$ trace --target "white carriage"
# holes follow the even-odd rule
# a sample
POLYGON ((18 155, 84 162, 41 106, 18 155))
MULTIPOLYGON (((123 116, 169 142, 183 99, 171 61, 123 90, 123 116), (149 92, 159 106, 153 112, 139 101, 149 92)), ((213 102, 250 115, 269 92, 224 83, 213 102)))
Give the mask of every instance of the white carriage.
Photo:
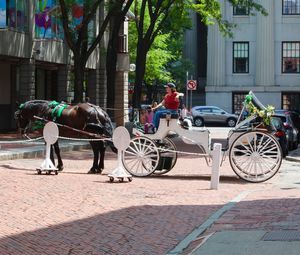
MULTIPOLYGON (((197 145, 199 149, 200 156, 204 157, 206 160, 211 157, 212 151, 212 147, 210 135, 208 130, 204 128, 200 130, 193 130, 190 128, 185 128, 178 124, 178 115, 166 114, 160 121, 159 127, 156 133, 152 134, 144 134, 138 129, 133 127, 132 134, 133 136, 127 149, 123 151, 122 158, 122 162, 125 169, 131 174, 139 177, 148 176, 152 174, 163 174, 169 172, 174 166, 177 160, 177 152, 175 144, 168 136, 171 134, 177 134, 184 142, 197 145)), ((256 115, 252 115, 239 123, 236 127, 231 130, 227 139, 227 147, 222 150, 229 156, 230 164, 234 172, 242 179, 249 182, 263 182, 273 177, 279 169, 282 161, 282 153, 280 145, 274 136, 266 129, 260 127, 260 123, 255 123, 256 115)), ((266 109, 250 90, 249 95, 251 96, 253 104, 260 110, 266 109)))

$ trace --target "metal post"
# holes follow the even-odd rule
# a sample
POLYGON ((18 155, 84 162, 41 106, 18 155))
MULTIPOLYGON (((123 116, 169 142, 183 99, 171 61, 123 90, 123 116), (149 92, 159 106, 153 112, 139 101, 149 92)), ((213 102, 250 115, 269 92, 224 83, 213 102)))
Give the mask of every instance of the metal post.
POLYGON ((217 190, 219 186, 220 170, 221 154, 221 150, 222 146, 220 143, 216 143, 215 142, 214 147, 212 154, 212 167, 211 184, 211 189, 213 189, 217 190))
POLYGON ((186 89, 186 96, 185 94, 186 98, 186 106, 188 109, 188 89, 187 85, 188 81, 188 76, 189 74, 187 70, 186 75, 186 87, 185 85, 186 89))
MULTIPOLYGON (((190 105, 189 109, 193 108, 192 107, 192 97, 193 91, 191 88, 190 93, 190 105)), ((193 80, 193 75, 191 75, 191 80, 193 80)))

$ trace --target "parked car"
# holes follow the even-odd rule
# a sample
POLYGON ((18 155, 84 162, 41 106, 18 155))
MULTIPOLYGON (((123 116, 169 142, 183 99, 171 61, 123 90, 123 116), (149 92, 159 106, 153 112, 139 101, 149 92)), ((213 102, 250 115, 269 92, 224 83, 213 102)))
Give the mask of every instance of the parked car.
POLYGON ((276 113, 272 116, 275 117, 277 117, 281 119, 283 123, 285 128, 286 128, 288 143, 289 150, 297 149, 298 145, 298 134, 299 132, 292 120, 290 115, 288 114, 281 113, 276 113))
POLYGON ((215 106, 196 106, 192 108, 191 113, 194 121, 194 125, 198 127, 205 125, 207 123, 218 123, 225 124, 230 127, 234 127, 237 123, 238 117, 237 115, 231 114, 220 108, 215 106))
POLYGON ((298 143, 300 143, 300 116, 298 112, 286 110, 280 109, 282 110, 275 110, 275 114, 280 113, 278 114, 283 114, 290 115, 291 118, 295 126, 298 130, 298 143))
POLYGON ((271 122, 271 124, 274 130, 271 133, 275 136, 281 147, 283 155, 283 157, 286 157, 288 154, 289 148, 288 137, 288 133, 280 117, 272 117, 271 122))

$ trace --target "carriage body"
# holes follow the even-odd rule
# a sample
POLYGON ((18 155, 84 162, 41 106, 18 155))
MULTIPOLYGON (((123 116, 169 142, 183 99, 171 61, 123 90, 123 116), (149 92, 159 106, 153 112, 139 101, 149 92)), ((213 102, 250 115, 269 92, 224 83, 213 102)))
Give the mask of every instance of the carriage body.
MULTIPOLYGON (((209 131, 205 128, 200 129, 184 128, 178 124, 177 116, 167 115, 160 119, 160 124, 156 133, 152 134, 145 134, 138 128, 133 127, 132 132, 133 137, 128 148, 123 152, 122 159, 124 168, 134 176, 147 176, 153 174, 163 174, 169 172, 175 165, 177 158, 177 153, 176 146, 168 136, 175 134, 182 139, 185 143, 197 145, 199 149, 198 157, 205 157, 207 164, 212 153, 212 149, 211 139, 209 131)), ((261 127, 262 121, 257 122, 253 121, 260 116, 253 114, 244 120, 239 122, 229 133, 227 140, 227 146, 223 151, 228 155, 231 166, 234 172, 241 178, 250 182, 263 182, 273 177, 279 169, 282 161, 282 154, 280 146, 275 137, 265 129, 261 127)), ((257 98, 251 90, 249 94, 251 97, 253 105, 260 111, 265 111, 265 107, 257 98)))

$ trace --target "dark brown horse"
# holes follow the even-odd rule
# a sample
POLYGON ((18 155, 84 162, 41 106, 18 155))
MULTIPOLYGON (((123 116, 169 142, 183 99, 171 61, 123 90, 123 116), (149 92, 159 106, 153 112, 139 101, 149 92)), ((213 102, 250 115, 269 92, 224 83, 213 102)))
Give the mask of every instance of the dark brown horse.
MULTIPOLYGON (((77 138, 108 138, 112 137, 113 129, 112 123, 107 113, 98 106, 88 103, 81 103, 73 106, 63 103, 58 103, 54 101, 38 100, 32 100, 20 105, 15 114, 15 117, 18 127, 23 135, 30 130, 35 129, 42 131, 42 128, 46 121, 42 120, 53 121, 57 123, 59 128, 59 135, 64 137, 77 138)), ((93 150, 94 156, 93 165, 88 173, 101 173, 104 168, 104 160, 106 145, 106 141, 100 140, 102 141, 89 141, 93 150)), ((54 145, 54 149, 58 159, 58 163, 57 168, 62 171, 63 167, 63 163, 61 159, 58 143, 57 141, 54 145)), ((115 149, 110 141, 107 141, 114 151, 115 149)), ((51 153, 51 159, 54 161, 53 153, 51 153)))

